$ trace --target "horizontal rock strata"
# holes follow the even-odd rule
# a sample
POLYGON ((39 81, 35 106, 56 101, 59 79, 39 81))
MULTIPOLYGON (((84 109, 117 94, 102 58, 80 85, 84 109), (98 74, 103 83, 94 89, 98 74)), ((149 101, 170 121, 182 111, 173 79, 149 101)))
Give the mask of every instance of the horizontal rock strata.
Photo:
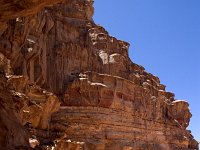
POLYGON ((94 11, 93 4, 93 0, 65 0, 19 1, 0 1, 0 84, 2 85, 0 91, 0 146, 6 149, 27 149, 82 150, 152 150, 156 149, 171 150, 191 150, 198 149, 198 143, 187 129, 191 116, 189 109, 189 104, 183 100, 175 100, 173 93, 165 91, 165 86, 161 84, 159 78, 145 71, 143 67, 132 62, 128 56, 128 52, 129 44, 110 36, 104 28, 95 24, 92 18, 94 11))

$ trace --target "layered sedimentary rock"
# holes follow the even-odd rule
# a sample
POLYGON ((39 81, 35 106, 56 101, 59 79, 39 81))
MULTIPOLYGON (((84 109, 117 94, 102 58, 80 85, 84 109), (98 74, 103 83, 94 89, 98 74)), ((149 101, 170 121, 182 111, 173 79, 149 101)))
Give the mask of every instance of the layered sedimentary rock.
POLYGON ((60 103, 57 97, 51 93, 44 90, 36 86, 30 85, 27 77, 19 76, 5 76, 5 74, 1 73, 0 76, 1 87, 0 92, 0 122, 0 145, 2 150, 25 149, 29 149, 30 147, 29 140, 34 137, 34 133, 29 132, 30 129, 35 128, 39 128, 45 130, 49 129, 48 128, 52 113, 56 112, 59 109, 60 103))
POLYGON ((0 3, 0 21, 5 21, 10 19, 14 19, 20 16, 26 16, 28 15, 37 13, 38 11, 47 6, 49 6, 57 3, 63 1, 61 0, 5 0, 1 0, 0 3))
POLYGON ((2 111, 0 115, 1 122, 0 127, 1 135, 0 144, 8 149, 26 149, 30 147, 37 149, 75 150, 79 149, 92 150, 106 150, 165 149, 173 150, 182 149, 189 150, 198 149, 198 144, 187 129, 191 116, 188 103, 183 100, 175 100, 173 93, 165 91, 165 86, 161 84, 158 77, 146 72, 144 68, 132 62, 128 56, 129 43, 118 40, 110 35, 103 27, 96 25, 92 19, 93 11, 93 0, 70 0, 58 1, 54 0, 52 1, 16 1, 6 2, 2 1, 1 10, 3 12, 0 18, 0 52, 1 82, 2 86, 0 94, 8 96, 2 96, 0 106, 2 111), (11 11, 13 7, 19 8, 16 14, 11 11))

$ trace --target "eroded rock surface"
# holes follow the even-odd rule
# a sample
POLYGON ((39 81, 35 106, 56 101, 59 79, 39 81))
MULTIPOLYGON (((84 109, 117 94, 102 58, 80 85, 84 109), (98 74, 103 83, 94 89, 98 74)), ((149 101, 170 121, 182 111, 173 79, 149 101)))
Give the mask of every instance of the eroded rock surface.
POLYGON ((143 149, 152 150, 156 149, 171 150, 177 150, 179 149, 190 150, 198 149, 198 144, 187 129, 191 116, 189 109, 189 104, 183 100, 175 100, 173 93, 165 91, 165 86, 161 84, 158 77, 146 72, 144 68, 132 62, 128 56, 128 52, 129 44, 110 36, 104 28, 94 23, 92 19, 94 10, 93 5, 93 0, 56 0, 44 1, 1 1, 0 12, 2 12, 0 18, 0 59, 1 79, 0 104, 1 110, 0 117, 1 121, 0 126, 1 135, 0 140, 0 145, 12 149, 23 148, 67 150, 128 150, 143 149), (13 14, 13 8, 17 8, 17 13, 13 14))

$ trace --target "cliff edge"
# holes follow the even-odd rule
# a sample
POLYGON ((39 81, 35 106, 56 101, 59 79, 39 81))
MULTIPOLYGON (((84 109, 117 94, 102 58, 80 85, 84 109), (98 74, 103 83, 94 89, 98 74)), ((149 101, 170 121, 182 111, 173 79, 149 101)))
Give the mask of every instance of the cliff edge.
POLYGON ((198 150, 198 143, 187 129, 191 116, 189 109, 189 105, 185 100, 174 100, 174 94, 165 90, 165 86, 161 84, 159 78, 145 71, 143 67, 132 62, 128 55, 129 43, 117 39, 109 35, 103 27, 96 25, 92 18, 94 10, 93 5, 93 0, 44 0, 40 1, 36 0, 23 1, 13 0, 7 1, 0 1, 0 113, 0 145, 3 150, 21 149, 62 150, 180 150, 198 150))

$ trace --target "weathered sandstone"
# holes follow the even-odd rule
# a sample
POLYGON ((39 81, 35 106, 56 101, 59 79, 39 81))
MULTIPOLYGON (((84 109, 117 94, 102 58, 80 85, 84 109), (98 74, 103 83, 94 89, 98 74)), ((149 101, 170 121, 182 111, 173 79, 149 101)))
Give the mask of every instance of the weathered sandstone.
POLYGON ((0 1, 0 75, 0 82, 1 86, 0 91, 0 146, 6 149, 45 149, 68 150, 152 150, 162 149, 165 150, 191 150, 198 149, 198 143, 187 129, 191 116, 189 109, 189 104, 183 100, 175 100, 173 93, 165 91, 165 86, 160 83, 159 78, 145 71, 143 67, 132 62, 128 56, 128 52, 129 44, 110 36, 104 28, 95 24, 92 18, 94 10, 93 5, 93 0, 43 0, 19 1, 0 1))

